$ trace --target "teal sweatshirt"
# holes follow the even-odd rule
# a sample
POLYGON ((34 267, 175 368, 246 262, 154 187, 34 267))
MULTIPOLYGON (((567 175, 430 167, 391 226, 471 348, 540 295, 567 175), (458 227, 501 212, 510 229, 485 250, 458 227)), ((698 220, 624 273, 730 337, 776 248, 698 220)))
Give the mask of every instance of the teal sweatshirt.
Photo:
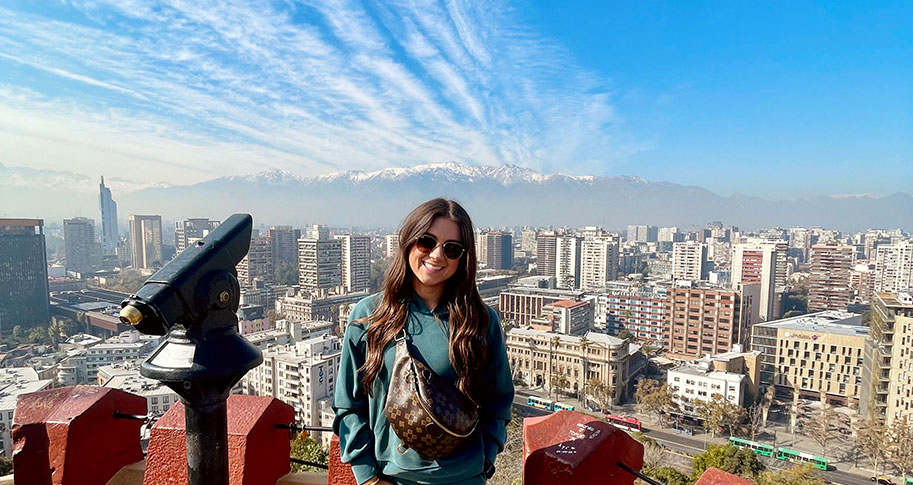
MULTIPOLYGON (((386 420, 383 412, 395 350, 393 341, 386 348, 384 354, 385 364, 374 383, 372 396, 368 396, 362 382, 362 373, 357 371, 366 360, 366 330, 369 323, 355 322, 370 315, 382 299, 380 292, 361 300, 351 312, 344 338, 333 407, 336 412, 333 428, 340 440, 341 460, 351 464, 357 481, 360 485, 374 475, 382 475, 400 484, 484 484, 483 466, 486 458, 493 463, 497 454, 503 450, 506 434, 506 426, 510 420, 514 392, 502 330, 496 313, 489 308, 491 322, 488 342, 490 361, 488 373, 491 399, 486 403, 480 403, 480 421, 476 432, 451 456, 434 461, 423 460, 413 449, 401 454, 397 449, 400 441, 386 420)), ((439 375, 455 382, 457 377, 448 356, 448 316, 445 310, 431 312, 419 297, 414 296, 407 328, 413 351, 418 350, 420 356, 412 354, 425 362, 439 375)))

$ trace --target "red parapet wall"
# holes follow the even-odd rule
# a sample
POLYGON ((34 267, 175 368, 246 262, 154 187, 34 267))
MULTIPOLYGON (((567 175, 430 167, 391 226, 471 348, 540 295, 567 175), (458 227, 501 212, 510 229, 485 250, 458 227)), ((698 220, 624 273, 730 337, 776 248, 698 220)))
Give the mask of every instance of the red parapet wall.
POLYGON ((341 461, 341 451, 338 436, 334 434, 331 439, 329 455, 328 485, 358 485, 355 478, 350 465, 341 461))
POLYGON ((754 485, 754 482, 731 474, 716 468, 710 467, 705 470, 695 485, 754 485))
POLYGON ((18 398, 12 431, 13 445, 14 480, 18 484, 83 484, 106 483, 120 468, 143 459, 139 433, 141 421, 115 418, 114 413, 145 415, 147 411, 145 398, 114 389, 81 385, 23 394, 18 398))
MULTIPOLYGON (((229 484, 237 485, 273 484, 290 471, 290 435, 288 429, 277 428, 278 424, 288 425, 294 423, 295 413, 292 407, 275 398, 241 395, 230 395, 227 402, 229 470, 229 484)), ((147 485, 186 484, 188 479, 185 428, 185 407, 180 403, 173 406, 153 427, 149 444, 143 483, 147 485)))
POLYGON ((636 477, 616 465, 621 463, 638 472, 643 467, 643 445, 632 438, 625 432, 606 422, 585 414, 569 411, 560 411, 546 416, 524 419, 523 426, 523 485, 590 484, 610 484, 624 485, 633 484, 636 477))

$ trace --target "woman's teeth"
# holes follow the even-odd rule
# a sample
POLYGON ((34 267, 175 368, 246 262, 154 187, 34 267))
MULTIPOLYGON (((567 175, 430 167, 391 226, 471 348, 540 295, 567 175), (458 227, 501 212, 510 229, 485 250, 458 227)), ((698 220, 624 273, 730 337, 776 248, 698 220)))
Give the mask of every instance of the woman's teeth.
POLYGON ((442 266, 435 266, 427 262, 424 262, 425 267, 433 271, 437 271, 442 269, 444 267, 442 266))

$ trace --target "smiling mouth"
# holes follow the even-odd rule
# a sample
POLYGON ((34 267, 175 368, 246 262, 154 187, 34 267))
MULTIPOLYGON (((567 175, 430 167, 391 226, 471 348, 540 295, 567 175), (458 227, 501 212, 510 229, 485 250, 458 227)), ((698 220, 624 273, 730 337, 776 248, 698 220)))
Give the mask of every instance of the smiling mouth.
POLYGON ((427 262, 423 262, 423 266, 427 269, 431 270, 432 271, 439 271, 443 269, 445 267, 441 266, 436 266, 426 261, 427 262))

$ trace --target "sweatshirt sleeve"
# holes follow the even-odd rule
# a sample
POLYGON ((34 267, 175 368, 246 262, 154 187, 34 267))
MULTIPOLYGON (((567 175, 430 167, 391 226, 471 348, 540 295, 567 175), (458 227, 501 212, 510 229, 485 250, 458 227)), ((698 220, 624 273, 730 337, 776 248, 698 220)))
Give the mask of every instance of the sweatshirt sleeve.
POLYGON ((351 465, 356 481, 360 484, 377 474, 378 470, 374 449, 374 436, 369 422, 368 397, 362 382, 363 373, 357 370, 365 363, 365 324, 354 322, 370 314, 365 298, 356 306, 350 315, 343 340, 341 357, 334 397, 333 408, 336 413, 333 425, 334 432, 339 436, 341 461, 351 465))
POLYGON ((480 421, 482 427, 485 458, 494 464, 497 454, 503 451, 506 438, 506 428, 512 417, 512 408, 514 396, 514 387, 506 350, 505 340, 498 316, 494 311, 489 308, 490 318, 490 337, 489 341, 491 361, 490 367, 493 385, 490 392, 489 403, 481 408, 480 421))

